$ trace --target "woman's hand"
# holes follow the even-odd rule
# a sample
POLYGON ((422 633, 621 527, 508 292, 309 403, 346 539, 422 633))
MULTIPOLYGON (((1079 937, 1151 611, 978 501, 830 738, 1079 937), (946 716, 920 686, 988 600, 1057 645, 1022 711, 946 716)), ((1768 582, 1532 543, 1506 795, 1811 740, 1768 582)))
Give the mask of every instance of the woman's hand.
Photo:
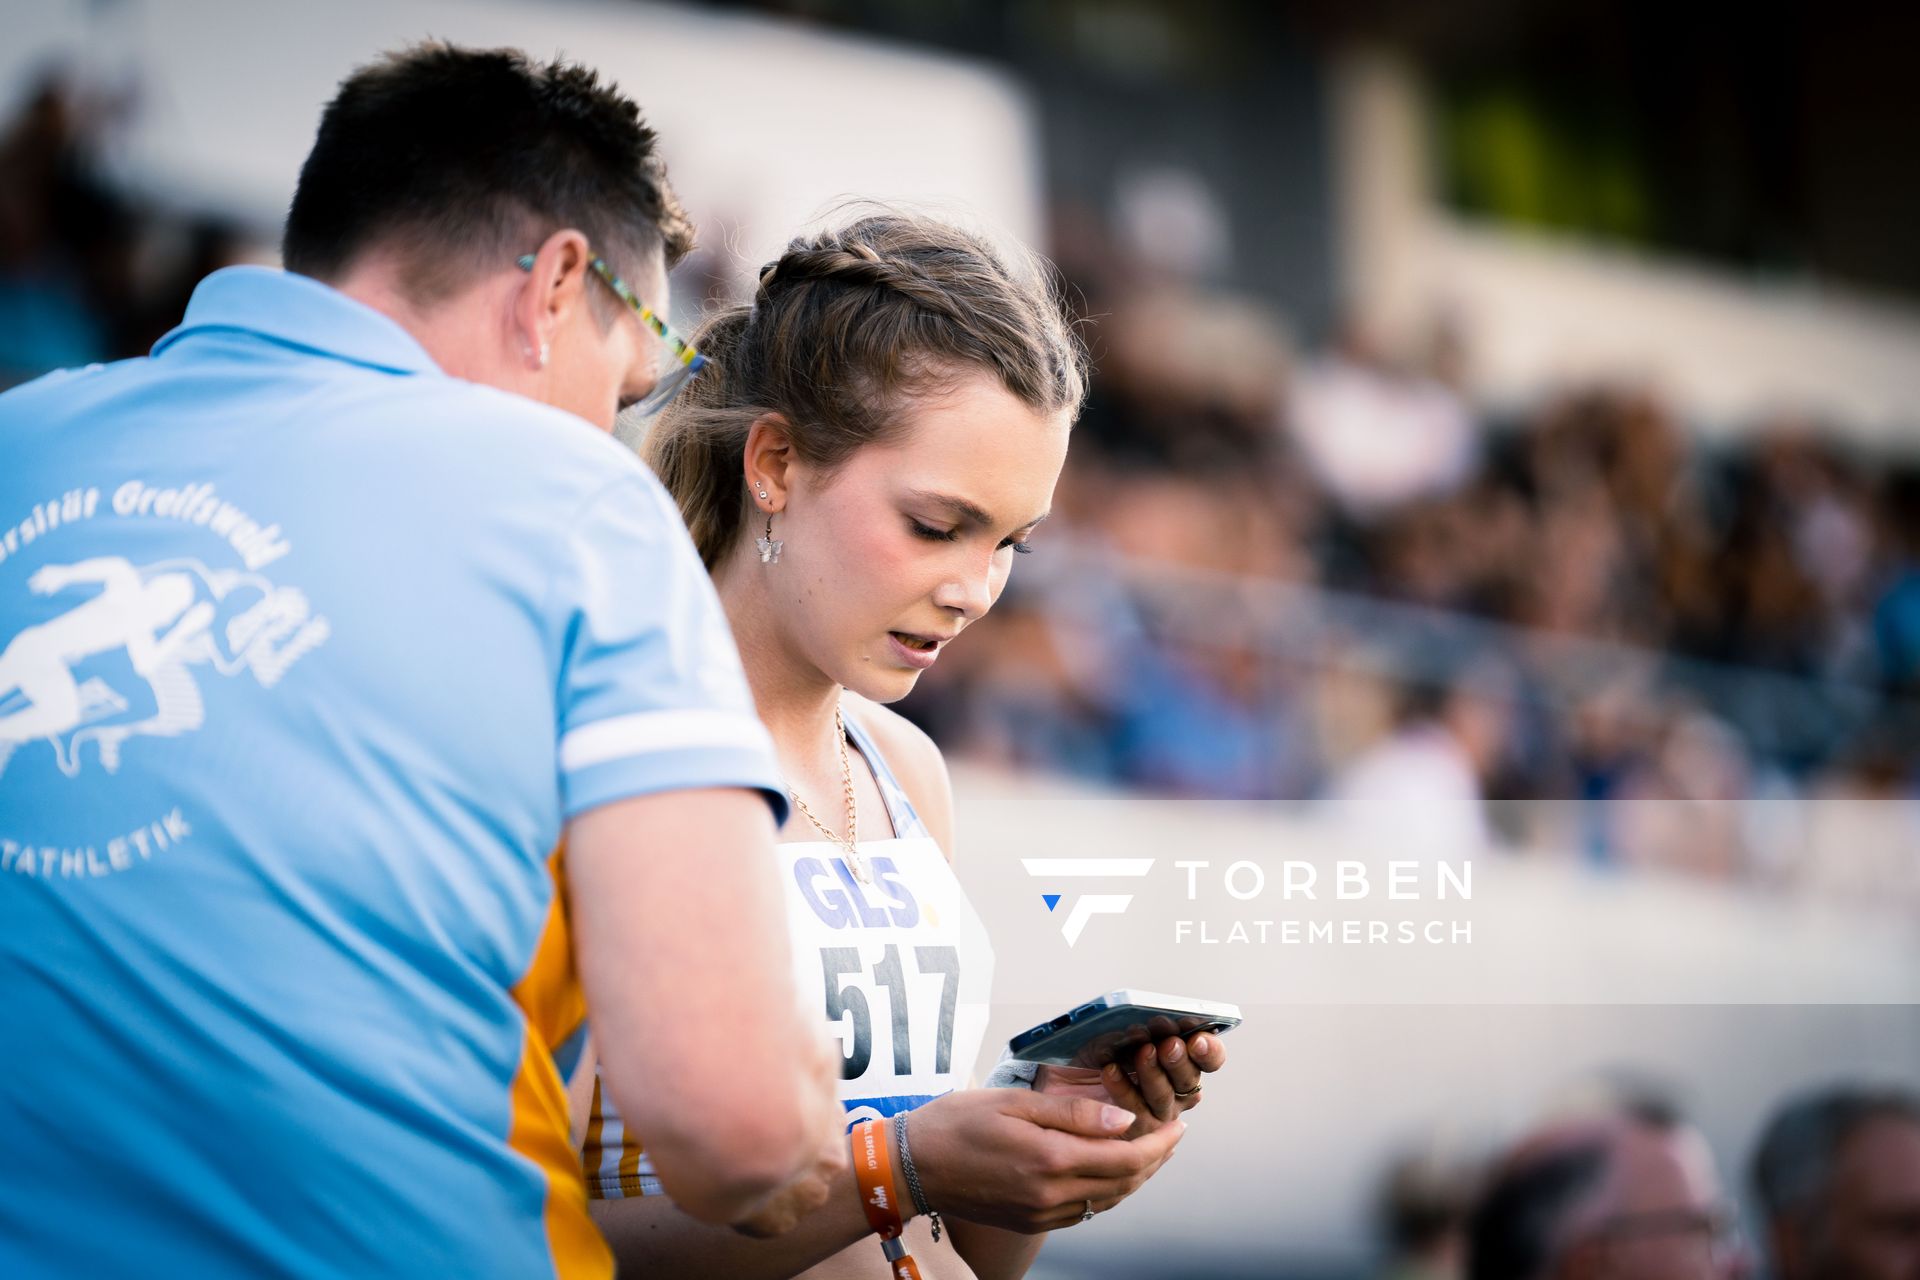
POLYGON ((1175 1035, 1138 1047, 1125 1067, 1111 1063, 1102 1070, 1043 1066, 1035 1077, 1034 1090, 1056 1095, 1108 1099, 1132 1112, 1136 1121, 1124 1136, 1133 1138, 1154 1132, 1201 1101, 1202 1074, 1218 1071, 1227 1059, 1218 1034, 1202 1032, 1185 1039, 1175 1035))
POLYGON ((1170 1155, 1186 1127, 1179 1121, 1136 1139, 1124 1139, 1135 1121, 1132 1112, 1091 1098, 1058 1096, 1018 1089, 968 1089, 946 1094, 913 1111, 908 1118, 910 1150, 928 1202, 943 1214, 1028 1235, 1079 1223, 1090 1206, 1095 1213, 1114 1206, 1144 1183, 1170 1155))

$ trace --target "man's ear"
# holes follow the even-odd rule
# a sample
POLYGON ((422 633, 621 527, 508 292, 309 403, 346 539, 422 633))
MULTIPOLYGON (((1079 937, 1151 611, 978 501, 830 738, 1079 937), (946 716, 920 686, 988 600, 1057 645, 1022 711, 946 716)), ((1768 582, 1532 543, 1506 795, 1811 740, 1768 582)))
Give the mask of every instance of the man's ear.
POLYGON ((575 228, 553 232, 532 255, 532 264, 514 300, 512 312, 513 337, 530 368, 545 368, 553 339, 573 310, 585 304, 591 253, 586 237, 575 228))

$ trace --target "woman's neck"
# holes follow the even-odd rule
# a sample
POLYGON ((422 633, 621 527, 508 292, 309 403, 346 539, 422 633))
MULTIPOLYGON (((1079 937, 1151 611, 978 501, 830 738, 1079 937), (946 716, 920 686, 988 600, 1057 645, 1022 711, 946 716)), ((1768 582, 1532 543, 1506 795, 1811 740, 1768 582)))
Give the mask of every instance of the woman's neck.
POLYGON ((780 626, 775 605, 768 597, 757 557, 749 567, 737 555, 722 564, 714 575, 716 587, 735 639, 757 712, 768 728, 783 762, 805 762, 832 743, 834 716, 843 688, 790 647, 780 626))

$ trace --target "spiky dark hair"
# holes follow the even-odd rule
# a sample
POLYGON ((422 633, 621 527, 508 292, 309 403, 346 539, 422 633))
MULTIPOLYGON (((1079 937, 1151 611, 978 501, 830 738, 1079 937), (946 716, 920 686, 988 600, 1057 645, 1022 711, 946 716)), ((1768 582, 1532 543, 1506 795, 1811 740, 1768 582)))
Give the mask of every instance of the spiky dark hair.
POLYGON ((322 279, 336 279, 370 248, 398 253, 405 287, 423 301, 442 296, 480 270, 527 252, 554 229, 577 227, 604 254, 627 270, 657 247, 670 267, 693 247, 693 228, 668 182, 653 130, 644 124, 638 106, 583 65, 538 62, 513 49, 477 50, 430 41, 387 56, 349 75, 326 108, 291 205, 281 248, 287 269, 322 279))

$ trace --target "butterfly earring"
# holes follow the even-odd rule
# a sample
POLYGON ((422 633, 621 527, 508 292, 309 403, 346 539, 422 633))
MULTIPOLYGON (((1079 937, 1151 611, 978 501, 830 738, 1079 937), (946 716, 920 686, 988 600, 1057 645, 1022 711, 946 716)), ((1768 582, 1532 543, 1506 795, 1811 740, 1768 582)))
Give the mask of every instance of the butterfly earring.
MULTIPOLYGON (((772 524, 773 516, 770 511, 767 515, 765 532, 756 542, 762 563, 778 563, 784 542, 772 538, 772 524)), ((759 486, 758 495, 763 502, 769 500, 769 496, 764 486, 759 486)))

